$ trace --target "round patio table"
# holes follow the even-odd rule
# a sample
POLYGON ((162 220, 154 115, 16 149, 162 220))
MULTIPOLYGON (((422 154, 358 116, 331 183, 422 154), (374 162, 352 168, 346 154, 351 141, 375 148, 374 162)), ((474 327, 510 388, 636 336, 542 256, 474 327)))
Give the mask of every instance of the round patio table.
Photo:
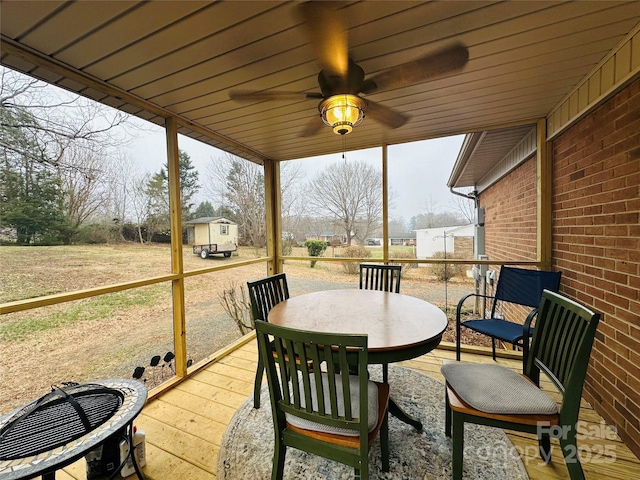
MULTIPOLYGON (((28 479, 41 475, 44 480, 54 480, 56 471, 76 461, 120 432, 126 430, 130 443, 132 438, 132 423, 141 411, 147 399, 147 389, 141 382, 125 379, 107 379, 85 385, 105 387, 116 392, 121 402, 105 422, 79 437, 62 444, 55 438, 74 437, 72 430, 77 428, 78 422, 68 416, 69 408, 60 407, 60 402, 55 402, 43 409, 38 417, 20 424, 19 433, 9 432, 9 425, 19 412, 27 410, 36 405, 35 401, 0 417, 0 432, 6 433, 0 445, 0 480, 15 480, 28 479)), ((94 415, 100 406, 94 404, 89 406, 86 415, 94 415)), ((143 477, 132 454, 132 460, 139 478, 143 477)))
MULTIPOLYGON (((274 306, 269 313, 267 321, 277 325, 311 331, 353 334, 368 334, 368 364, 385 364, 412 359, 427 353, 437 347, 447 326, 447 317, 441 309, 426 301, 407 295, 371 290, 343 289, 314 292, 293 297, 274 306)), ((418 420, 409 416, 391 398, 389 409, 394 416, 420 430, 423 426, 418 420)))

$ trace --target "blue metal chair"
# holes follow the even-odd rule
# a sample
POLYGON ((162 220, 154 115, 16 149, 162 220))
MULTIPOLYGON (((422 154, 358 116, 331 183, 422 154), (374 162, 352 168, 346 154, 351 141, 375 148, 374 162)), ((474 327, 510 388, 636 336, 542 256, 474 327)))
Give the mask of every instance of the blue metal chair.
POLYGON ((465 327, 485 335, 491 337, 493 358, 496 359, 496 340, 510 343, 515 347, 522 347, 525 363, 529 345, 529 340, 533 331, 531 324, 536 314, 542 293, 545 289, 554 292, 558 291, 562 272, 553 272, 533 270, 503 266, 500 271, 494 297, 477 294, 470 294, 463 297, 458 303, 456 313, 456 359, 460 361, 461 337, 461 326, 465 327), (491 306, 489 318, 470 319, 465 321, 461 320, 463 306, 466 300, 473 297, 478 297, 491 300, 491 306), (515 323, 504 318, 498 318, 497 312, 505 302, 532 308, 525 320, 524 324, 515 323))

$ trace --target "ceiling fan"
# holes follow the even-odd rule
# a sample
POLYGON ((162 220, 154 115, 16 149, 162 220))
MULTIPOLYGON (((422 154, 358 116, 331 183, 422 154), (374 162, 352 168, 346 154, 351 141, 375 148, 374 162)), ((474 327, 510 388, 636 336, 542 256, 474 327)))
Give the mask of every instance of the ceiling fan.
POLYGON ((346 27, 341 12, 336 9, 338 2, 311 1, 297 5, 296 10, 303 23, 321 69, 318 75, 318 82, 321 92, 307 93, 302 92, 233 90, 229 92, 230 98, 238 101, 307 99, 319 99, 318 109, 321 115, 315 116, 302 133, 303 138, 318 133, 323 124, 330 125, 335 133, 345 135, 363 120, 366 111, 366 116, 391 128, 399 128, 408 121, 408 117, 379 103, 364 99, 361 95, 367 95, 423 82, 433 77, 463 69, 468 60, 468 50, 464 45, 457 43, 409 62, 393 67, 367 78, 363 69, 349 57, 346 27))

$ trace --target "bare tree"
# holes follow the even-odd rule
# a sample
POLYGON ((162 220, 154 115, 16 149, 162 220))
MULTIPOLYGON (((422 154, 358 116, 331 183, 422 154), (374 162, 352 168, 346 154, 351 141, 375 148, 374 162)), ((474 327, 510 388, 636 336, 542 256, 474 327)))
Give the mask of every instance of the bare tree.
POLYGON ((319 216, 329 215, 344 231, 349 245, 354 237, 361 243, 374 231, 378 228, 381 221, 382 211, 382 177, 380 172, 365 161, 339 161, 328 167, 311 181, 308 191, 308 196, 311 206, 319 216))
MULTIPOLYGON (((58 168, 77 168, 65 155, 68 148, 82 144, 82 148, 101 150, 121 145, 124 140, 124 131, 119 138, 114 133, 114 127, 126 124, 130 115, 98 103, 53 87, 45 83, 0 66, 0 103, 2 108, 12 111, 28 111, 34 121, 4 125, 3 128, 20 129, 25 131, 36 141, 41 154, 36 160, 40 162, 44 161, 58 168)), ((12 145, 6 145, 10 150, 12 145)))
POLYGON ((404 235, 408 233, 410 229, 402 216, 397 218, 393 218, 389 219, 388 228, 389 236, 391 237, 404 235))
MULTIPOLYGON (((473 198, 465 198, 459 195, 455 195, 452 201, 452 207, 470 223, 474 223, 475 219, 475 203, 473 198)), ((473 191, 473 187, 469 187, 462 192, 461 193, 469 194, 473 191)))
POLYGON ((281 200, 282 229, 284 233, 295 236, 300 235, 303 228, 303 220, 307 210, 306 196, 304 192, 305 186, 303 182, 306 175, 302 169, 300 164, 295 162, 286 162, 281 164, 280 172, 281 200))
POLYGON ((245 244, 260 248, 266 246, 266 216, 264 186, 264 167, 227 153, 220 157, 212 158, 207 168, 208 185, 205 187, 214 204, 220 207, 225 207, 233 213, 233 220, 239 224, 239 237, 245 244))
MULTIPOLYGON (((108 216, 111 220, 118 228, 118 234, 121 240, 125 240, 123 232, 124 227, 127 221, 131 221, 139 226, 144 221, 144 217, 138 218, 137 204, 147 204, 146 200, 143 201, 137 200, 144 195, 144 184, 132 160, 126 156, 121 154, 115 157, 109 166, 109 172, 107 178, 109 196, 108 203, 108 216)), ((148 181, 148 177, 145 177, 145 181, 148 181)))
POLYGON ((63 240, 65 244, 71 244, 79 229, 82 224, 108 205, 109 191, 104 180, 106 175, 105 161, 93 148, 85 149, 71 145, 65 152, 65 168, 58 167, 59 175, 64 193, 64 213, 67 219, 67 227, 63 233, 63 240))
MULTIPOLYGON (((56 222, 57 238, 52 241, 72 242, 84 222, 96 215, 106 203, 108 190, 105 178, 111 152, 122 145, 130 130, 121 130, 120 137, 116 136, 114 128, 127 122, 128 115, 95 102, 69 93, 0 66, 0 128, 2 132, 0 139, 0 147, 5 158, 21 158, 21 165, 28 165, 27 169, 12 168, 9 163, 5 163, 3 173, 6 178, 17 178, 17 182, 31 171, 54 178, 59 185, 60 201, 56 202, 63 218, 56 222), (23 148, 27 141, 30 148, 23 148)), ((28 208, 16 200, 12 202, 14 216, 29 217, 28 208)), ((29 209, 38 208, 47 201, 44 196, 31 194, 29 209)), ((33 238, 38 237, 38 232, 34 232, 33 238)), ((49 239, 54 236, 49 231, 49 239)))
MULTIPOLYGON (((262 166, 226 153, 223 157, 212 158, 207 168, 205 189, 214 204, 220 209, 226 208, 233 212, 234 219, 239 225, 240 236, 247 244, 257 247, 264 247, 266 243, 266 221, 264 171, 262 166)), ((296 189, 302 174, 300 167, 292 164, 282 164, 281 175, 282 214, 283 218, 293 220, 304 208, 300 193, 296 189)), ((291 224, 282 222, 286 229, 291 224)))
POLYGON ((147 186, 151 178, 151 175, 147 173, 133 178, 128 183, 130 190, 131 209, 137 229, 138 237, 141 244, 144 244, 145 240, 143 233, 142 226, 150 217, 150 210, 151 202, 147 193, 147 186))

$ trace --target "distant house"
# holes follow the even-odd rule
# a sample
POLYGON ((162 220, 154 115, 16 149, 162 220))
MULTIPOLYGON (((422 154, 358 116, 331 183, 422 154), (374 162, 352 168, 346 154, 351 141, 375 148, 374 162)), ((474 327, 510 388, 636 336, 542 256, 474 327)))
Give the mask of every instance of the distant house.
MULTIPOLYGON (((390 232, 389 235, 388 244, 391 246, 416 246, 416 235, 415 230, 411 232, 390 232)), ((365 239, 364 246, 382 246, 384 239, 380 237, 373 237, 365 239)))
POLYGON ((305 235, 305 240, 321 240, 327 242, 328 244, 337 243, 342 245, 346 244, 347 239, 345 234, 336 233, 331 231, 324 231, 320 232, 311 232, 305 235))
POLYGON ((473 247, 474 227, 473 223, 468 225, 447 227, 441 227, 415 230, 416 234, 416 259, 422 259, 431 258, 435 252, 444 251, 448 253, 456 253, 473 258, 473 247))
POLYGON ((416 237, 417 239, 416 231, 401 233, 389 233, 389 245, 412 246, 416 246, 416 237))

